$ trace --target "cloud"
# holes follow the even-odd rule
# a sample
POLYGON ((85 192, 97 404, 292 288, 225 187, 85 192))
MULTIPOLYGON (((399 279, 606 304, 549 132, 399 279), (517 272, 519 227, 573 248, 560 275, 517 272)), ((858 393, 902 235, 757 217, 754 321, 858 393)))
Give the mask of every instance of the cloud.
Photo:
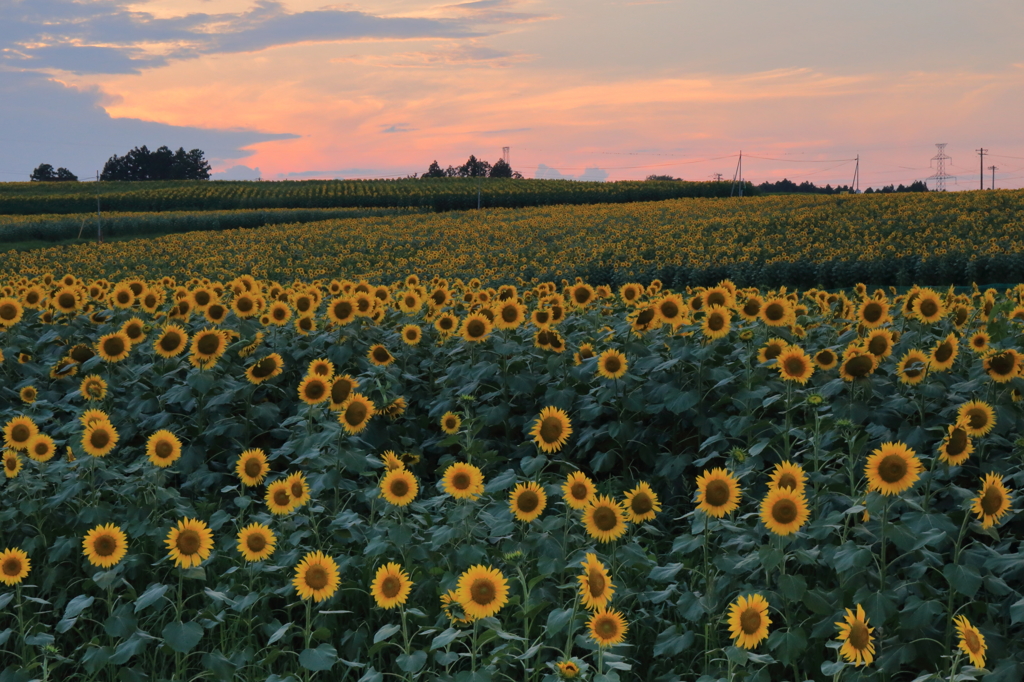
POLYGON ((559 171, 544 164, 538 164, 534 177, 536 179, 557 179, 587 181, 604 181, 609 177, 609 173, 601 168, 595 167, 589 167, 585 169, 583 173, 578 176, 564 174, 559 171))
POLYGON ((259 167, 253 168, 243 165, 236 165, 219 172, 215 172, 211 174, 211 180, 255 180, 263 177, 259 167))
POLYGON ((350 63, 377 67, 394 68, 441 68, 453 66, 474 66, 494 68, 506 68, 529 61, 533 57, 522 53, 500 50, 479 45, 454 43, 431 51, 404 52, 379 55, 363 54, 331 59, 332 63, 350 63))
POLYGON ((298 136, 236 129, 231 130, 176 126, 130 118, 114 119, 107 114, 102 105, 106 99, 98 90, 78 90, 34 73, 0 72, 0 118, 4 123, 3 141, 4 153, 0 163, 0 180, 27 180, 32 169, 40 163, 66 167, 82 178, 92 177, 112 154, 123 154, 133 147, 144 145, 154 148, 164 145, 174 148, 203 149, 211 163, 244 158, 252 154, 251 145, 294 138, 298 136))
POLYGON ((382 128, 381 133, 397 133, 412 132, 418 129, 408 127, 404 124, 393 124, 385 126, 381 126, 382 128))
POLYGON ((321 170, 279 173, 277 179, 285 180, 290 179, 342 179, 395 178, 405 177, 412 173, 391 168, 379 168, 366 167, 362 168, 351 168, 336 170, 321 170))

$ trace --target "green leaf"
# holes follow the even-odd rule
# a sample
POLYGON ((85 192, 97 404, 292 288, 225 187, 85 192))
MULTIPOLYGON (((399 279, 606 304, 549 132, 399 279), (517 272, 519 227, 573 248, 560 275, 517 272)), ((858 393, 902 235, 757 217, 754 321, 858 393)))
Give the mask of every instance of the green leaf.
POLYGON ((803 597, 806 591, 806 580, 801 576, 785 574, 779 577, 779 589, 786 598, 791 601, 800 601, 803 597))
POLYGON ((292 623, 289 622, 282 625, 276 630, 271 634, 268 640, 268 645, 273 644, 281 639, 291 627, 292 623))
POLYGON ((167 624, 162 631, 162 636, 170 648, 179 653, 187 653, 198 644, 203 635, 203 629, 201 625, 194 622, 184 623, 178 621, 167 624))
POLYGON ((675 577, 684 566, 680 563, 675 563, 664 566, 655 566, 650 572, 648 578, 655 582, 669 582, 675 579, 675 577))
POLYGON ((572 616, 573 611, 570 607, 566 609, 556 609, 551 611, 548 616, 546 624, 546 631, 549 636, 557 634, 563 631, 572 616))
POLYGON ((135 632, 130 638, 116 647, 109 659, 109 662, 115 665, 122 665, 135 656, 143 652, 151 638, 143 633, 139 632, 135 632))
POLYGON ((414 673, 420 670, 427 660, 427 652, 420 650, 407 654, 402 654, 397 657, 396 661, 400 669, 409 673, 414 673))
POLYGON ((329 644, 324 643, 313 649, 306 649, 299 655, 299 662, 302 667, 311 671, 323 671, 330 670, 338 659, 337 652, 335 648, 329 644))
POLYGON ((434 637, 430 646, 430 650, 435 650, 446 646, 456 639, 459 635, 459 630, 450 627, 440 634, 434 637))
POLYGON ((77 618, 83 611, 94 603, 95 599, 94 597, 83 595, 78 595, 67 604, 63 617, 65 620, 77 618))
POLYGON ((376 644, 389 638, 400 630, 401 626, 397 624, 385 624, 374 634, 373 643, 376 644))
POLYGON ((1011 624, 1016 624, 1020 622, 1024 622, 1024 598, 1012 604, 1010 608, 1011 624))
POLYGON ((149 586, 145 592, 135 601, 134 612, 138 613, 149 606, 153 605, 163 597, 168 590, 169 586, 157 583, 149 586))
POLYGON ((952 589, 961 594, 972 599, 982 585, 982 579, 975 569, 961 565, 950 565, 945 566, 943 570, 943 574, 949 582, 952 589))

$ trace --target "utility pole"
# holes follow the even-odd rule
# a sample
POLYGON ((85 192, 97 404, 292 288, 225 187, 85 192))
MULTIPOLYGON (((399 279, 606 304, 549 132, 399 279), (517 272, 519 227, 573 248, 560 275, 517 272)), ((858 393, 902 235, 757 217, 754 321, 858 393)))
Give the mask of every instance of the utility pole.
POLYGON ((713 174, 715 182, 721 182, 723 177, 723 173, 715 173, 713 174))
POLYGON ((983 179, 984 169, 983 162, 984 156, 989 150, 980 147, 977 151, 980 157, 980 167, 979 188, 983 190, 983 179))
POLYGON ((999 168, 993 165, 988 168, 991 170, 992 175, 991 176, 991 185, 990 189, 994 190, 995 171, 999 168))
POLYGON ((851 184, 854 190, 854 193, 859 193, 859 153, 856 158, 856 162, 854 176, 851 184))
POLYGON ((737 168, 734 173, 733 184, 730 193, 730 197, 732 197, 733 193, 736 188, 737 178, 739 182, 739 191, 738 196, 743 197, 742 161, 742 150, 740 150, 737 168))

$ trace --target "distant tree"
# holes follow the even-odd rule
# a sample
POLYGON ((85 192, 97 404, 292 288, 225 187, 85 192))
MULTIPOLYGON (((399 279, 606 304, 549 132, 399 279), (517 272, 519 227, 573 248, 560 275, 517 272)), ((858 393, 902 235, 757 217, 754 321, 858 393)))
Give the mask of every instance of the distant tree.
POLYGON ((30 180, 36 182, 74 181, 78 180, 77 176, 67 169, 62 167, 55 171, 51 164, 41 164, 30 174, 30 180))
POLYGON ((425 178, 436 178, 445 177, 446 175, 445 171, 441 168, 436 160, 434 160, 425 173, 420 177, 425 178))
POLYGON ((681 181, 681 178, 676 178, 670 175, 661 175, 651 174, 644 179, 647 181, 681 181))
POLYGON ((186 152, 182 147, 173 153, 168 147, 163 146, 152 152, 145 146, 134 148, 123 156, 113 155, 105 164, 100 179, 106 181, 191 180, 209 180, 211 167, 206 160, 203 150, 196 149, 186 152))
POLYGON ((465 164, 457 168, 458 177, 486 177, 489 173, 491 169, 491 164, 486 161, 477 159, 474 155, 470 155, 465 164))
POLYGON ((496 178, 512 178, 514 172, 510 165, 503 159, 499 159, 491 168, 489 173, 489 177, 496 178))

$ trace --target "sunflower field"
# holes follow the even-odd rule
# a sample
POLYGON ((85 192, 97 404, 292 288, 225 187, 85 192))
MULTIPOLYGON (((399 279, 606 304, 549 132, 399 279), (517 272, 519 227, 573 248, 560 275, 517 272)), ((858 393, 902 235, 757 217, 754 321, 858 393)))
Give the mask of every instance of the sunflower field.
POLYGON ((1021 680, 1024 670, 1024 526, 1014 507, 1024 476, 1023 288, 790 290, 734 284, 673 288, 660 281, 595 286, 580 279, 513 284, 443 276, 381 279, 133 276, 118 279, 28 271, 0 281, 0 426, 3 444, 0 501, 0 680, 201 680, 291 682, 314 680, 590 681, 1021 680))

